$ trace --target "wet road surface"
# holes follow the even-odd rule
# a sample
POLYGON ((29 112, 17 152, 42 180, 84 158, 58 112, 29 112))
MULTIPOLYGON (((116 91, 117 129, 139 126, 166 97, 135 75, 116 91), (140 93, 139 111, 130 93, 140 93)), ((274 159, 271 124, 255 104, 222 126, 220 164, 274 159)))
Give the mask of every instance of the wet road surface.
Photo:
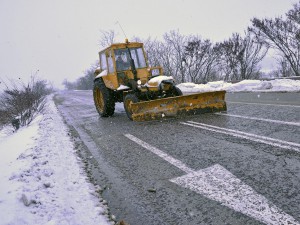
POLYGON ((283 223, 299 224, 300 216, 300 93, 228 93, 226 99, 228 109, 226 113, 206 114, 172 120, 145 122, 133 122, 128 120, 122 104, 117 104, 114 117, 108 118, 100 118, 95 109, 91 91, 59 92, 55 97, 58 107, 77 139, 85 147, 80 151, 85 151, 91 174, 95 183, 99 183, 104 190, 102 195, 108 202, 111 212, 119 220, 123 219, 130 224, 279 224, 283 223))

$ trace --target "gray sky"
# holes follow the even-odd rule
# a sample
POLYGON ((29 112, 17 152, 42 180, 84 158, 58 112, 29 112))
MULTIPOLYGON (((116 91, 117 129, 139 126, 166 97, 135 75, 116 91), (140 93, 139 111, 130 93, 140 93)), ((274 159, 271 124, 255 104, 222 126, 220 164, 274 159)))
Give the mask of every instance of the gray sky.
POLYGON ((123 41, 124 37, 117 21, 121 24, 128 38, 135 36, 142 38, 153 37, 161 38, 164 33, 174 29, 185 35, 196 34, 216 42, 229 38, 233 32, 242 33, 251 24, 250 19, 254 17, 262 18, 280 16, 287 12, 298 0, 146 0, 33 0, 0 0, 0 78, 4 79, 11 78, 20 78, 26 82, 32 74, 37 73, 38 77, 52 81, 56 87, 60 87, 63 80, 73 81, 83 75, 83 71, 98 59, 100 30, 107 30, 111 29, 116 31, 118 41, 123 41))

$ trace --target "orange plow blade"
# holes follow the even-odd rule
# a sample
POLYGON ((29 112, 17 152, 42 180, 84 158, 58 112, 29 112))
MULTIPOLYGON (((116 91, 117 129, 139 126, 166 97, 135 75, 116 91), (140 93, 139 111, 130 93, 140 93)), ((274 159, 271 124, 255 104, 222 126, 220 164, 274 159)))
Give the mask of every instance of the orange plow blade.
POLYGON ((132 113, 132 117, 133 121, 139 121, 158 120, 170 117, 176 117, 186 115, 193 115, 205 113, 209 112, 213 112, 226 111, 225 91, 216 91, 214 92, 209 92, 193 94, 154 100, 142 102, 134 103, 131 105, 132 113))

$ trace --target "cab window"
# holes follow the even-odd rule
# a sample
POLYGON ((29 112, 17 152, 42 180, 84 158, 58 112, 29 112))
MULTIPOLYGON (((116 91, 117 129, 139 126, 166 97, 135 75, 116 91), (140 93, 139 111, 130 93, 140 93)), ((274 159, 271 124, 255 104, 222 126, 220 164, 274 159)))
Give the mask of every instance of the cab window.
POLYGON ((129 50, 127 48, 125 49, 118 49, 114 50, 114 52, 116 60, 116 65, 117 71, 129 70, 130 68, 130 58, 129 53, 128 51, 130 50, 131 55, 133 60, 134 60, 135 66, 137 69, 146 67, 146 63, 142 48, 129 48, 129 50))
POLYGON ((103 70, 107 70, 107 63, 105 53, 101 53, 100 56, 100 61, 101 69, 103 70))
POLYGON ((135 58, 136 63, 134 63, 139 65, 136 65, 138 69, 139 68, 142 68, 146 67, 146 63, 145 58, 143 53, 142 48, 134 48, 136 49, 132 49, 131 52, 133 58, 135 58))
POLYGON ((109 51, 108 54, 107 59, 108 65, 108 69, 109 73, 113 73, 114 72, 114 68, 112 56, 111 51, 109 51))
POLYGON ((130 58, 128 53, 128 49, 117 49, 115 50, 114 50, 116 62, 116 65, 117 71, 122 71, 131 69, 130 68, 130 58))

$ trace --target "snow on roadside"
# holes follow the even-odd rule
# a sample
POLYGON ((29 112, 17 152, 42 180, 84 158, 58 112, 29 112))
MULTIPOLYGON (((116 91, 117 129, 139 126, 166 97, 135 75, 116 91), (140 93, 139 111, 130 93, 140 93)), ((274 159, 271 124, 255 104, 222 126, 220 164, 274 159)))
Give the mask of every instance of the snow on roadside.
POLYGON ((184 83, 177 85, 183 92, 188 93, 193 93, 225 90, 228 92, 256 92, 254 91, 261 92, 300 92, 300 80, 282 79, 276 79, 268 81, 252 80, 246 80, 236 83, 228 83, 223 81, 209 82, 206 84, 184 83))
POLYGON ((39 116, 27 127, 23 127, 13 134, 9 126, 0 131, 0 216, 1 217, 0 224, 8 224, 12 225, 27 224, 63 225, 68 224, 76 225, 87 224, 91 225, 96 224, 106 225, 111 223, 105 215, 106 206, 102 204, 96 194, 94 186, 89 183, 74 150, 74 146, 68 134, 68 130, 57 110, 51 99, 44 114, 39 116))

